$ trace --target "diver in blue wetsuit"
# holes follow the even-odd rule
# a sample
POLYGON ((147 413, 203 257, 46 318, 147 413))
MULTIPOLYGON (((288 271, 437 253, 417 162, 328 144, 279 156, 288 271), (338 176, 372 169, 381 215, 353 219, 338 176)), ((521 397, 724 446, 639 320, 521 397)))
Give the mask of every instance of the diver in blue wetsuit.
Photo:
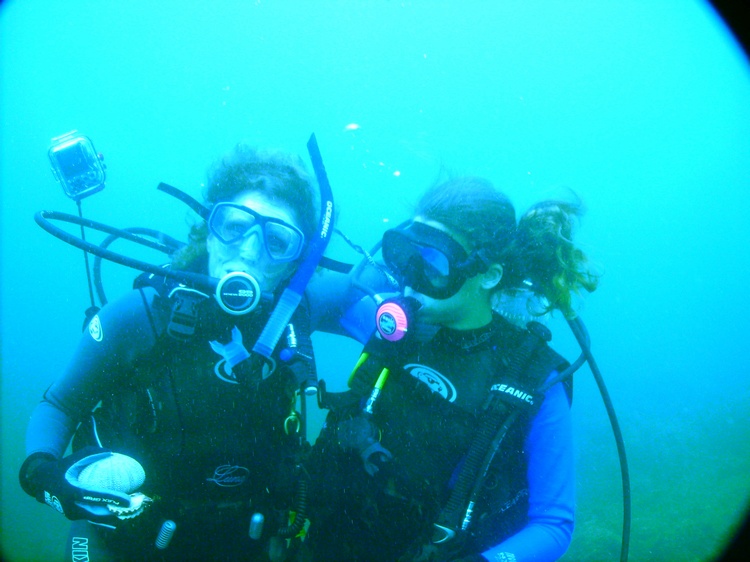
MULTIPOLYGON (((237 293, 258 291, 258 307, 245 316, 231 314, 205 293, 154 274, 141 276, 136 290, 105 306, 91 319, 65 372, 51 385, 33 413, 27 431, 27 458, 19 474, 23 490, 73 520, 66 560, 284 560, 286 545, 302 528, 304 488, 298 461, 305 447, 295 406, 295 395, 313 367, 310 346, 302 362, 280 360, 278 348, 265 361, 250 361, 250 351, 274 308, 280 290, 298 268, 317 233, 317 194, 299 158, 282 153, 261 151, 241 145, 212 169, 204 195, 210 215, 191 229, 190 242, 175 257, 171 267, 219 278, 238 273, 254 282, 237 293), (73 453, 64 456, 71 439, 73 453)), ((308 331, 309 315, 302 305, 291 320, 300 341, 308 331)))
POLYGON ((538 322, 521 329, 493 310, 501 294, 511 295, 532 289, 541 313, 557 308, 572 317, 571 293, 595 289, 597 278, 588 268, 585 255, 572 243, 572 226, 581 209, 577 204, 550 200, 534 206, 516 223, 513 205, 488 182, 478 178, 459 178, 434 186, 421 198, 412 221, 386 232, 382 241, 382 259, 403 290, 400 295, 377 303, 378 334, 368 342, 349 380, 349 392, 322 397, 331 410, 307 466, 312 478, 310 526, 301 560, 334 561, 541 561, 559 559, 569 546, 574 526, 574 464, 570 414, 571 386, 555 379, 569 364, 548 347, 549 332, 538 322))

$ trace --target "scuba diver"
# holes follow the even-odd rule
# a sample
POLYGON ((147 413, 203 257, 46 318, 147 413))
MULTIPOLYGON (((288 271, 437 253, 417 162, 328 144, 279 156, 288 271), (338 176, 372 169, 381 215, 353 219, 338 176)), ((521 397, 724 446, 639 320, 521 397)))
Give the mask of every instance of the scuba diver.
MULTIPOLYGON (((311 476, 309 530, 299 560, 334 561, 542 561, 559 559, 570 544, 574 524, 574 459, 570 409, 572 389, 569 363, 549 347, 550 331, 537 321, 521 328, 496 311, 501 295, 534 295, 529 304, 538 317, 557 308, 568 318, 574 317, 573 294, 594 290, 598 281, 583 252, 572 243, 573 225, 582 211, 579 203, 548 200, 535 205, 517 221, 512 203, 483 178, 463 177, 436 184, 423 195, 411 220, 383 234, 381 254, 387 269, 378 272, 374 262, 353 274, 352 284, 364 307, 376 306, 377 332, 368 340, 349 380, 347 393, 320 393, 319 398, 330 411, 306 465, 311 476), (377 295, 367 284, 385 286, 389 292, 377 295)), ((363 327, 352 313, 347 320, 353 332, 363 327)))
MULTIPOLYGON (((205 207, 191 200, 204 219, 192 226, 188 243, 175 251, 168 267, 146 269, 129 293, 94 312, 65 371, 51 384, 33 413, 27 429, 27 456, 19 475, 24 491, 73 520, 66 550, 67 560, 285 560, 304 522, 306 484, 299 460, 307 447, 295 398, 314 377, 314 362, 309 335, 309 313, 303 297, 304 281, 295 288, 298 302, 285 307, 290 320, 282 322, 287 338, 273 339, 262 354, 254 348, 301 270, 314 271, 325 247, 316 247, 331 224, 332 200, 317 189, 297 156, 239 145, 211 169, 204 193, 205 207), (227 279, 224 303, 192 279, 227 279), (246 311, 234 305, 250 300, 246 311), (63 456, 72 440, 72 454, 63 456)), ((69 166, 83 183, 80 158, 69 166)), ((47 211, 37 222, 50 229, 44 218, 55 215, 47 211)))

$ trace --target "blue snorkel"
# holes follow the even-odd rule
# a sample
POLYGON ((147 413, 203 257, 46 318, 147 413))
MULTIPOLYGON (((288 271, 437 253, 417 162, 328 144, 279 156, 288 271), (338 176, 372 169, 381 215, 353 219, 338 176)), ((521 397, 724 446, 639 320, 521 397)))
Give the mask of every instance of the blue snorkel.
POLYGON ((306 257, 284 290, 252 351, 270 360, 274 349, 301 300, 306 287, 317 267, 327 246, 333 231, 331 227, 334 209, 332 193, 314 132, 307 143, 308 151, 319 186, 320 194, 320 216, 318 234, 310 243, 306 257))

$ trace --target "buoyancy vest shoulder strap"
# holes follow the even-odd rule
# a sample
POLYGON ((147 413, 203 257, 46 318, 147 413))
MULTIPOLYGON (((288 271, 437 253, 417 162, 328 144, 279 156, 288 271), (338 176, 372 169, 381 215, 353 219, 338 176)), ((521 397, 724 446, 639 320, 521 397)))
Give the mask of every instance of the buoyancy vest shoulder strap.
POLYGON ((166 328, 166 334, 172 339, 182 342, 190 340, 194 334, 198 322, 200 305, 210 297, 204 293, 184 286, 178 282, 169 278, 148 273, 143 273, 134 280, 133 287, 141 290, 146 287, 152 287, 158 294, 160 302, 157 306, 162 306, 169 310, 169 318, 166 328))
POLYGON ((490 395, 499 398, 498 404, 503 404, 513 408, 517 407, 538 409, 544 397, 539 390, 552 371, 562 371, 569 363, 546 344, 552 339, 548 328, 536 322, 529 322, 526 330, 519 333, 512 343, 514 349, 506 356, 507 368, 498 372, 498 376, 490 388, 490 395))
POLYGON ((521 332, 514 344, 514 350, 508 357, 508 367, 491 387, 486 408, 450 496, 436 520, 432 541, 439 544, 450 540, 461 530, 465 530, 471 521, 472 504, 482 486, 487 471, 510 428, 523 413, 533 413, 541 404, 543 397, 537 390, 553 370, 558 369, 565 364, 565 360, 546 345, 551 338, 549 330, 540 324, 531 322, 526 331, 521 332))

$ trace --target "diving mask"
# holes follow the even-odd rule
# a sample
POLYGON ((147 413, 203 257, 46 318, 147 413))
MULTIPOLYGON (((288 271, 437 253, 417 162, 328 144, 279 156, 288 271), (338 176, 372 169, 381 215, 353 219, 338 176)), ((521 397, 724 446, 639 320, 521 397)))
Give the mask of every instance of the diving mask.
POLYGON ((264 216, 245 206, 228 202, 219 202, 212 208, 208 221, 208 226, 211 233, 225 245, 232 245, 240 243, 251 235, 252 231, 256 228, 260 229, 264 245, 269 256, 274 262, 290 262, 296 260, 301 254, 304 244, 304 235, 298 228, 277 218, 264 216))
POLYGON ((406 226, 389 230, 384 233, 382 244, 382 253, 384 261, 403 285, 429 297, 437 299, 446 299, 456 294, 461 288, 466 280, 488 269, 489 264, 481 251, 475 251, 470 254, 455 240, 448 233, 420 222, 412 222, 406 226))

